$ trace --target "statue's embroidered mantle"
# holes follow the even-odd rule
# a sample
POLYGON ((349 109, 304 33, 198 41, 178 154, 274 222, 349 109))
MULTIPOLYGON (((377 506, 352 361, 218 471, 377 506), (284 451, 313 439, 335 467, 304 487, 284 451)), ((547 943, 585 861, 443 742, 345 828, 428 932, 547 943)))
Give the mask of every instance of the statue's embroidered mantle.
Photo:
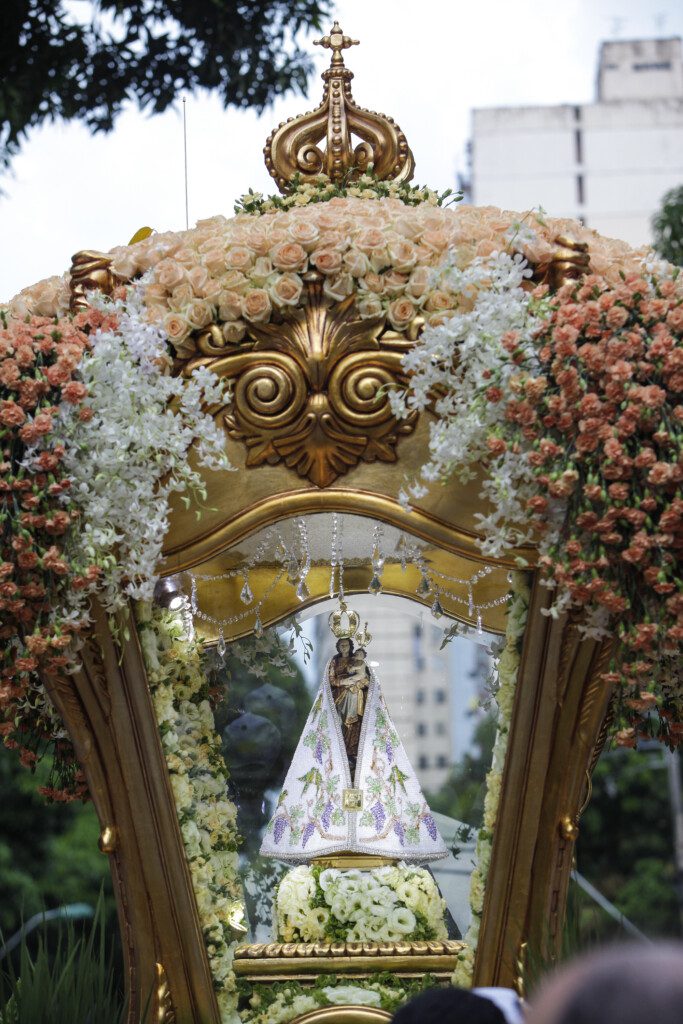
POLYGON ((339 718, 331 693, 328 662, 323 679, 286 778, 276 810, 267 828, 261 849, 262 855, 293 862, 305 862, 314 858, 344 851, 393 857, 405 861, 425 862, 447 856, 447 851, 390 716, 376 676, 372 669, 360 739, 355 777, 351 779, 339 718), (361 810, 344 809, 357 801, 357 795, 348 791, 360 791, 362 802, 361 810))

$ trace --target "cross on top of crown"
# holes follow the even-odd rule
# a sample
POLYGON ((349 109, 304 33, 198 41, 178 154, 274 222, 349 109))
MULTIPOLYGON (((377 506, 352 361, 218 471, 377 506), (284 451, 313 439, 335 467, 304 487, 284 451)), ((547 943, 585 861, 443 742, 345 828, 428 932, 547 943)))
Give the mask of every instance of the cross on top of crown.
POLYGON ((346 36, 337 21, 335 21, 330 34, 318 40, 314 40, 314 44, 333 51, 333 63, 337 60, 343 62, 340 52, 354 45, 358 45, 359 41, 346 36))

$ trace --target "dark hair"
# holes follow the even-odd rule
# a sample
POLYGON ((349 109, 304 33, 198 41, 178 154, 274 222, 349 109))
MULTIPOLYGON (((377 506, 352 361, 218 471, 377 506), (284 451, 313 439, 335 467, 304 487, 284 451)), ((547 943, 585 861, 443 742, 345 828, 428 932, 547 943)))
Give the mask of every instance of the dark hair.
POLYGON ((683 943, 661 942, 650 945, 644 943, 617 946, 585 955, 547 981, 537 998, 532 999, 530 1019, 538 1024, 641 1024, 645 1019, 661 1024, 680 1024, 683 1017, 683 943))
POLYGON ((450 986, 428 989, 399 1009, 393 1017, 393 1024, 449 1024, 506 1024, 502 1011, 489 999, 474 994, 466 990, 450 986))
POLYGON ((336 649, 339 654, 341 654, 340 645, 342 642, 347 641, 350 645, 350 655, 354 653, 354 649, 353 640, 348 637, 342 637, 337 640, 336 645, 336 649))

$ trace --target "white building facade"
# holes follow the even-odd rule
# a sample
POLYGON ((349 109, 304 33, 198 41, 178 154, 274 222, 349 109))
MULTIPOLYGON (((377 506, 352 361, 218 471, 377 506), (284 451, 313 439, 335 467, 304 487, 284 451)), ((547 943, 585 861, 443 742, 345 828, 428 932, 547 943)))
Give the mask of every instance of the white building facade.
POLYGON ((602 44, 598 65, 596 102, 583 105, 484 108, 474 109, 471 162, 471 193, 473 203, 522 211, 541 206, 552 216, 575 218, 605 235, 639 245, 652 241, 651 221, 666 191, 683 183, 683 50, 680 38, 606 42, 602 44))

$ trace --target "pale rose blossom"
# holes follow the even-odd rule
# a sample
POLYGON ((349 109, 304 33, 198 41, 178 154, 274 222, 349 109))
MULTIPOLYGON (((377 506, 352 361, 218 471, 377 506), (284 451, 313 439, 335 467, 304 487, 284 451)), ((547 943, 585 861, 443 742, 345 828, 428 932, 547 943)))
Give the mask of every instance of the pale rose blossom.
POLYGON ((291 273, 289 274, 284 274, 272 283, 269 287, 269 293, 274 303, 279 306, 294 306, 298 305, 301 295, 303 287, 303 281, 299 275, 291 273))
POLYGON ((168 312, 163 319, 163 327, 171 342, 176 346, 185 339, 190 332, 190 326, 186 318, 178 313, 168 312))
POLYGON ((156 265, 154 277, 155 281, 171 292, 186 279, 186 273, 185 268, 173 260, 167 258, 156 265))
POLYGON ((191 268, 188 272, 187 276, 188 282, 196 295, 199 297, 205 297, 205 292, 209 279, 209 270, 204 266, 198 265, 191 268))
POLYGON ((383 310, 381 302, 375 295, 365 295, 357 301, 357 308, 359 315, 362 319, 376 318, 382 315, 383 310))
POLYGON ((341 301, 353 292, 354 286, 353 277, 349 274, 341 274, 336 277, 326 277, 323 288, 324 294, 334 301, 341 301))
POLYGON ((290 239, 299 244, 308 252, 313 250, 320 235, 320 231, 316 224, 309 220, 298 219, 288 226, 287 232, 290 239))
POLYGON ((270 255, 272 263, 275 268, 282 271, 296 271, 302 269, 305 265, 307 261, 307 255, 306 251, 298 242, 283 242, 273 248, 270 255))
POLYGON ((236 246, 226 250, 225 262, 228 269, 233 269, 242 272, 247 272, 255 260, 255 253, 250 249, 243 246, 236 246))
POLYGON ((270 316, 272 308, 270 298, 266 290, 259 288, 247 293, 242 299, 241 306, 242 314, 245 319, 255 323, 264 322, 268 320, 270 316))
POLYGON ((120 247, 111 262, 111 268, 112 272, 125 281, 129 281, 138 273, 139 267, 135 247, 120 247))
POLYGON ((223 323, 221 329, 223 337, 226 343, 231 344, 239 343, 244 337, 246 332, 246 324, 241 320, 231 320, 223 323))
POLYGON ((346 271, 356 278, 363 278, 370 270, 370 264, 366 255, 355 249, 351 249, 343 255, 343 266, 346 271))
POLYGON ((169 307, 176 312, 185 308, 194 298, 194 293, 192 288, 188 281, 185 281, 174 288, 168 300, 169 307))
POLYGON ((225 321, 236 320, 241 316, 241 298, 239 294, 233 291, 226 290, 222 290, 217 297, 218 301, 218 318, 225 321))
POLYGON ((201 329, 209 325, 213 319, 213 309, 210 303, 202 299, 194 299, 184 308, 184 314, 188 322, 193 329, 201 329))
POLYGON ((313 266, 321 273, 328 275, 337 274, 341 268, 342 262, 342 256, 338 251, 328 250, 315 250, 310 258, 313 266))
POLYGON ((406 298, 396 298, 389 306, 387 312, 387 318, 394 329, 400 331, 405 329, 412 320, 416 314, 416 309, 412 302, 406 298))

